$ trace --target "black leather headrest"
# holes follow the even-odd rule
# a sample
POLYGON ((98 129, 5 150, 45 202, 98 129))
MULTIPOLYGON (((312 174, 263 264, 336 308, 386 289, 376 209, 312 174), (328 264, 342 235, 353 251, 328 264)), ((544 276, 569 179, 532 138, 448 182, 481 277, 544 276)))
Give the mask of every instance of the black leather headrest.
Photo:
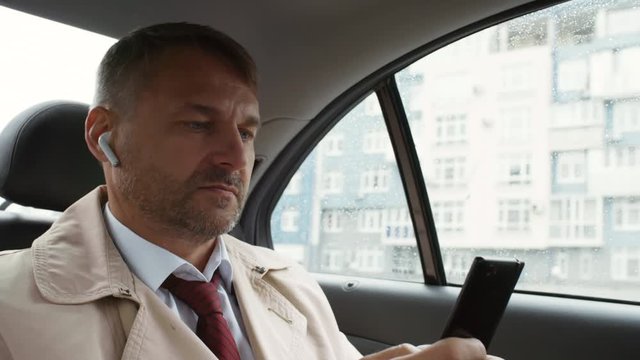
POLYGON ((34 106, 24 111, 14 118, 0 134, 0 196, 17 204, 58 211, 62 211, 92 189, 104 182, 103 172, 98 162, 89 151, 84 139, 84 123, 88 110, 88 106, 80 103, 53 101, 34 106))

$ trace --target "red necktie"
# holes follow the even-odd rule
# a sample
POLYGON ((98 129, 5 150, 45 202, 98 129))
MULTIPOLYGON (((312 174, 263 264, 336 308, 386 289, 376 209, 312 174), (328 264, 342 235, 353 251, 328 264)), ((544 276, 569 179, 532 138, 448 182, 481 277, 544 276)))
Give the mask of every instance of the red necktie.
POLYGON ((221 280, 219 273, 216 270, 211 282, 193 281, 184 280, 171 275, 166 279, 162 286, 168 290, 176 297, 181 300, 191 308, 198 316, 197 328, 196 334, 220 360, 240 360, 238 349, 227 323, 223 316, 220 299, 217 292, 217 287, 221 280))

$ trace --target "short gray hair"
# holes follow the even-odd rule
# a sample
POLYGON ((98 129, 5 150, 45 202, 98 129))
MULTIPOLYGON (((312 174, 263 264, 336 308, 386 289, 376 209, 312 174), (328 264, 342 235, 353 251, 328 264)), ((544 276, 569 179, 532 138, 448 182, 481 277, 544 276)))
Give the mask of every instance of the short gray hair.
POLYGON ((227 35, 208 26, 183 22, 179 23, 164 23, 137 29, 124 37, 111 46, 103 58, 98 69, 96 89, 94 104, 111 107, 126 107, 134 101, 137 91, 143 86, 142 82, 148 74, 154 59, 170 48, 185 46, 200 49, 225 61, 234 68, 246 83, 255 89, 257 85, 257 72, 255 63, 244 47, 227 35))

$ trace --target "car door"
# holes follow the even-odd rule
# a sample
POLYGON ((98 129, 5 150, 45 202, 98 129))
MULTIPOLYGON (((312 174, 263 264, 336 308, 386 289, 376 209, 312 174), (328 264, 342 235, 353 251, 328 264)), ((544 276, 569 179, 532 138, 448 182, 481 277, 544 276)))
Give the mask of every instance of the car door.
POLYGON ((408 54, 360 82, 325 108, 281 153, 255 185, 237 232, 250 242, 272 248, 298 261, 316 276, 332 305, 339 325, 361 352, 368 353, 399 342, 430 343, 438 339, 474 256, 517 257, 527 264, 489 352, 509 359, 633 359, 640 350, 635 338, 640 331, 640 194, 637 149, 640 144, 640 72, 636 65, 640 59, 640 13, 637 1, 599 1, 579 0, 542 9, 527 5, 472 24, 408 54))

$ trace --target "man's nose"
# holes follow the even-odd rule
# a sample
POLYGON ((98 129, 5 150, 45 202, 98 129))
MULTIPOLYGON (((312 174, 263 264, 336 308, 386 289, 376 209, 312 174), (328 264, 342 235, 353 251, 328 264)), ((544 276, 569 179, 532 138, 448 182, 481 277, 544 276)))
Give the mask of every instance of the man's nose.
POLYGON ((232 126, 225 126, 223 130, 217 132, 212 141, 212 151, 214 160, 217 165, 224 167, 230 170, 238 170, 243 168, 247 165, 247 160, 245 144, 235 124, 232 126))

